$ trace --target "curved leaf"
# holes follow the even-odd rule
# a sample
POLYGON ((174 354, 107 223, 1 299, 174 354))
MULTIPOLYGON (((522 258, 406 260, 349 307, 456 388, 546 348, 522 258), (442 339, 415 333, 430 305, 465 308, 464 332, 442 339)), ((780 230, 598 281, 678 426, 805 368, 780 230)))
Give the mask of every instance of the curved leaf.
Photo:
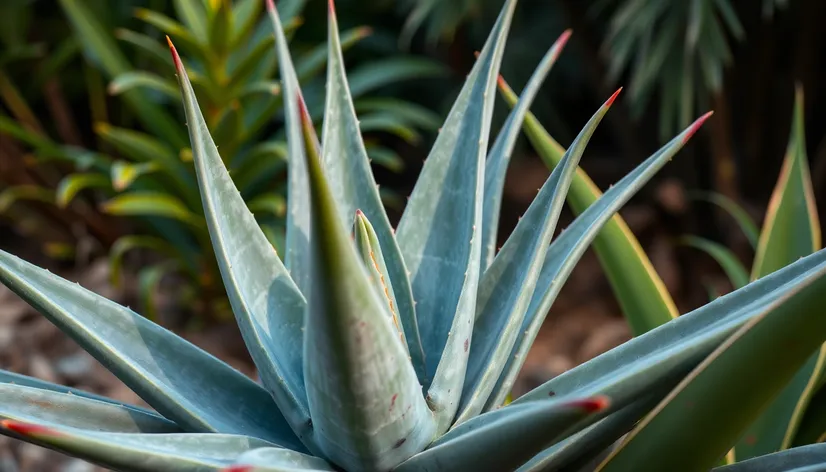
MULTIPOLYGON (((759 278, 785 266, 819 249, 821 244, 820 225, 815 204, 805 147, 803 94, 802 89, 797 88, 791 134, 781 173, 770 201, 752 269, 752 279, 759 278)), ((805 409, 826 366, 826 344, 808 360, 791 382, 745 433, 734 449, 734 459, 740 460, 779 451, 790 446, 805 409)))
POLYGON ((109 94, 114 95, 119 95, 127 91, 139 88, 143 88, 157 92, 168 98, 175 100, 179 99, 179 92, 172 82, 163 79, 155 74, 142 71, 130 71, 116 76, 109 84, 107 89, 109 94))
POLYGON ((620 408, 639 398, 641 394, 656 388, 673 386, 686 374, 743 325, 761 314, 769 304, 823 277, 826 272, 826 250, 804 258, 775 273, 719 298, 648 333, 625 343, 558 376, 514 401, 515 404, 547 397, 552 391, 554 395, 605 395, 611 397, 613 405, 620 408))
POLYGON ((172 52, 182 93, 204 211, 218 264, 230 301, 245 342, 265 384, 295 433, 306 443, 310 441, 311 427, 302 364, 302 344, 306 301, 292 280, 233 183, 213 142, 180 58, 170 42, 172 52))
POLYGON ((0 419, 17 421, 44 427, 68 427, 94 430, 104 432, 139 433, 170 433, 181 432, 180 428, 174 423, 156 414, 129 406, 120 406, 111 401, 100 401, 82 397, 69 392, 58 392, 34 387, 0 383, 0 397, 4 398, 0 406, 0 419))
POLYGON ((279 448, 259 448, 241 454, 235 462, 233 467, 224 470, 224 472, 290 472, 307 471, 312 472, 327 471, 332 472, 336 470, 327 462, 319 458, 305 455, 297 452, 279 448))
POLYGON ((117 191, 122 191, 129 187, 135 180, 141 176, 157 171, 160 167, 156 162, 146 162, 138 164, 133 164, 123 161, 116 161, 112 164, 111 171, 111 186, 117 191))
POLYGON ((55 199, 58 206, 63 208, 67 207, 77 194, 86 189, 93 188, 111 188, 110 181, 104 175, 93 173, 74 173, 66 176, 59 182, 55 192, 55 199))
POLYGON ((822 467, 826 460, 826 444, 818 444, 798 447, 780 452, 760 456, 729 465, 715 468, 711 472, 772 472, 785 471, 790 472, 795 471, 799 468, 815 465, 822 467))
POLYGON ((719 346, 696 368, 638 425, 597 469, 601 472, 626 471, 642 463, 654 470, 707 470, 715 466, 749 426, 783 390, 801 368, 826 339, 826 317, 822 316, 821 308, 826 299, 826 277, 820 276, 798 284, 786 294, 756 309, 757 313, 719 346), (690 449, 690 454, 680 453, 690 449))
POLYGON ((174 334, 122 306, 0 250, 0 281, 32 305, 103 364, 156 410, 188 431, 248 434, 298 449, 300 445, 266 391, 244 375, 174 334), (215 389, 216 384, 223 388, 215 389))
POLYGON ((509 0, 502 8, 499 18, 452 108, 426 161, 398 226, 397 237, 402 254, 409 270, 420 332, 427 357, 425 386, 429 405, 437 417, 439 433, 447 430, 459 406, 467 363, 470 338, 472 334, 480 269, 484 164, 493 109, 494 89, 516 1, 509 0))
POLYGON ((218 471, 231 464, 238 457, 248 451, 274 445, 262 440, 240 435, 184 433, 149 434, 105 432, 67 427, 44 427, 23 422, 5 420, 0 422, 0 431, 13 433, 27 441, 61 452, 89 460, 107 467, 126 472, 156 472, 160 470, 171 470, 183 472, 199 472, 218 471))
POLYGON ((743 208, 730 198, 718 193, 694 193, 691 197, 709 202, 714 204, 721 208, 731 215, 752 246, 756 248, 759 237, 759 229, 747 212, 743 208))
POLYGON ((337 202, 338 216, 342 223, 350 224, 352 216, 357 210, 362 212, 372 224, 386 264, 388 278, 395 302, 393 315, 397 316, 403 328, 408 351, 419 379, 423 383, 426 376, 425 356, 420 337, 411 285, 406 266, 387 215, 384 209, 361 136, 359 124, 353 105, 345 72, 342 49, 335 12, 331 7, 329 25, 329 64, 326 89, 327 98, 322 137, 323 147, 322 157, 326 175, 332 192, 337 202))
POLYGON ((622 206, 678 152, 709 115, 708 114, 698 120, 682 133, 673 139, 608 190, 605 194, 586 210, 564 231, 553 242, 545 255, 545 259, 534 294, 528 309, 511 356, 486 407, 486 411, 500 406, 508 394, 552 304, 579 259, 603 227, 622 206))
POLYGON ((502 199, 507 170, 510 159, 525 117, 542 84, 555 63, 571 34, 571 30, 567 30, 557 39, 537 66, 521 95, 518 102, 510 113, 491 150, 486 162, 484 200, 482 269, 487 270, 496 255, 497 238, 502 199))
POLYGON ((544 261, 545 256, 575 171, 588 142, 619 92, 618 90, 591 118, 576 138, 560 164, 548 178, 496 257, 481 279, 477 296, 476 317, 459 415, 453 427, 477 415, 482 411, 506 364, 509 360, 544 261))
POLYGON ((704 252, 713 258, 720 265, 735 289, 745 286, 749 281, 749 277, 748 272, 734 253, 724 246, 718 243, 704 238, 693 236, 686 236, 681 239, 683 243, 704 252))
POLYGON ((543 449, 551 445, 580 421, 607 408, 609 404, 608 398, 596 397, 581 399, 549 399, 511 406, 474 418, 440 438, 430 447, 399 466, 394 471, 401 472, 427 470, 432 472, 466 470, 514 470, 543 449), (481 453, 484 451, 497 451, 492 454, 481 453))
POLYGON ((4 213, 8 211, 11 206, 20 201, 32 201, 55 204, 55 196, 51 189, 33 185, 21 185, 9 187, 0 192, 0 213, 4 213))
POLYGON ((113 244, 110 250, 108 257, 112 284, 116 286, 120 286, 120 279, 122 268, 122 263, 125 253, 133 249, 142 248, 150 249, 168 257, 174 258, 179 256, 175 247, 166 240, 151 236, 131 235, 119 237, 113 244))
MULTIPOLYGON (((676 306, 637 240, 619 214, 614 216, 607 222, 593 242, 595 251, 620 303, 623 312, 635 335, 640 335, 678 316, 676 306)), ((564 150, 544 129, 532 114, 528 113, 525 120, 524 129, 530 141, 548 167, 553 168, 557 165, 562 157, 564 150)), ((568 201, 575 214, 581 214, 603 194, 580 167, 568 195, 568 201)), ((500 79, 499 88, 508 103, 512 106, 517 102, 517 97, 504 81, 500 79)))
POLYGON ((137 191, 118 195, 100 205, 101 210, 109 214, 123 216, 131 216, 138 215, 164 217, 174 219, 198 227, 204 224, 202 217, 189 210, 184 203, 172 196, 161 192, 137 191))

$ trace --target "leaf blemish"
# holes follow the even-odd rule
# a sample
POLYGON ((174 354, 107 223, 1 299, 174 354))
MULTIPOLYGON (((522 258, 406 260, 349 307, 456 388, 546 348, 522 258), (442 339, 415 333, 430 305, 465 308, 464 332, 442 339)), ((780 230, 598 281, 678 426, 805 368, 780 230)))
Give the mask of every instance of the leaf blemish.
POLYGON ((394 394, 391 399, 391 402, 389 410, 392 411, 395 405, 396 400, 398 396, 398 394, 394 394))

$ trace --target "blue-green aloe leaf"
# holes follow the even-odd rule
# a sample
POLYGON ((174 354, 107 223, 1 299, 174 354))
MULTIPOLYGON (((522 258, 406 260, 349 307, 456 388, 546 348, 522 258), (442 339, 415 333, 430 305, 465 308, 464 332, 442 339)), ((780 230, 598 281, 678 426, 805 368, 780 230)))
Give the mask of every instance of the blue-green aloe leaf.
POLYGON ((336 470, 328 463, 322 459, 281 448, 258 448, 241 454, 233 464, 235 468, 227 468, 224 472, 297 472, 301 471, 316 472, 332 472, 336 470))
POLYGON ((336 199, 329 186, 316 145, 315 129, 300 97, 301 111, 310 196, 311 222, 310 290, 307 294, 308 305, 303 354, 306 387, 316 442, 328 458, 347 470, 388 470, 425 448, 434 437, 436 425, 405 347, 399 337, 385 303, 376 291, 358 254, 347 227, 341 219, 336 199))
POLYGON ((243 434, 258 437, 300 450, 302 446, 265 390, 243 374, 169 331, 155 324, 133 311, 7 253, 0 251, 0 281, 37 309, 47 318, 77 342, 156 410, 188 431, 199 432, 243 434), (218 383, 223 388, 214 389, 218 383))
POLYGON ((133 407, 118 405, 111 401, 101 401, 83 397, 67 392, 63 392, 7 383, 0 383, 0 396, 4 399, 0 404, 0 419, 12 420, 37 425, 43 427, 69 427, 102 431, 130 433, 178 433, 182 430, 174 423, 156 414, 133 407))
POLYGON ((606 409, 610 403, 606 397, 585 398, 547 399, 508 407, 473 418, 440 438, 426 450, 418 454, 398 467, 394 472, 423 471, 437 472, 483 470, 514 470, 545 448, 550 446, 578 423, 588 417, 606 409), (490 455, 482 451, 496 451, 490 455))
POLYGON ((444 124, 423 168, 398 227, 397 236, 402 253, 409 269, 422 341, 428 356, 426 360, 428 402, 437 419, 439 433, 447 430, 458 408, 467 363, 470 340, 472 333, 481 258, 481 233, 484 180, 484 164, 493 109, 494 87, 516 1, 509 0, 504 6, 490 36, 444 124))
POLYGON ((331 1, 329 16, 329 49, 327 85, 326 90, 327 98, 322 137, 324 167, 332 191, 337 200, 342 222, 350 223, 353 213, 360 209, 372 225, 383 253, 390 285, 395 300, 394 314, 401 322, 411 359, 420 381, 425 382, 425 358, 418 328, 412 290, 406 267, 391 225, 383 206, 371 168, 367 152, 360 133, 359 122, 356 116, 346 77, 342 49, 335 12, 331 1))
POLYGON ((256 438, 240 435, 192 433, 173 433, 151 434, 111 432, 60 426, 45 426, 3 419, 0 423, 0 430, 9 435, 13 434, 30 442, 124 472, 152 472, 171 470, 183 472, 199 472, 218 471, 230 465, 242 454, 251 450, 277 445, 256 438))
MULTIPOLYGON (((789 142, 780 175, 768 206, 752 269, 752 279, 762 277, 819 249, 821 245, 821 230, 816 208, 805 145, 803 93, 799 87, 797 90, 789 142)), ((814 393, 826 365, 826 345, 823 345, 806 363, 783 391, 748 429, 733 450, 735 461, 779 451, 790 446, 808 403, 814 393)))
POLYGON ((306 301, 292 280, 235 186, 210 135, 193 90, 179 56, 170 42, 184 103, 195 163, 206 219, 220 271, 245 342, 264 383, 295 432, 303 440, 309 440, 309 413, 304 383, 301 351, 303 340, 304 316, 306 301))
POLYGON ((591 137, 618 94, 619 90, 594 114, 576 138, 558 167, 553 171, 480 281, 476 304, 477 310, 467 371, 459 414, 453 427, 479 414, 483 409, 510 356, 531 298, 570 185, 579 162, 591 137))
POLYGON ((517 104, 509 115, 490 151, 486 162, 484 195, 482 271, 486 270, 492 262, 496 254, 497 238, 502 198, 507 170, 513 150, 522 127, 522 123, 542 84, 561 53, 571 34, 571 30, 566 30, 555 42, 547 52, 536 68, 522 93, 517 104))
POLYGON ((11 384, 29 387, 61 393, 67 393, 89 399, 95 400, 129 408, 136 410, 140 413, 151 414, 155 414, 149 410, 139 407, 122 403, 106 397, 88 392, 78 389, 56 384, 32 377, 0 369, 0 384, 11 384))
POLYGON ((497 408, 506 398, 549 309, 577 262, 606 223, 611 220, 615 213, 678 152, 709 116, 708 114, 701 118, 655 153, 622 179, 582 213, 566 230, 561 233, 548 249, 535 291, 508 362, 487 405, 486 410, 497 408))
POLYGON ((612 406, 618 409, 631 403, 653 389, 674 387, 681 379, 742 326, 765 312, 768 306, 826 275, 826 251, 820 251, 695 310, 580 365, 558 376, 517 399, 512 404, 519 404, 553 395, 606 395, 612 399, 612 406))
POLYGON ((309 192, 304 145, 301 128, 301 120, 298 101, 303 99, 288 45, 277 10, 272 0, 267 0, 267 6, 275 34, 277 54, 284 97, 284 109, 288 147, 289 170, 288 175, 288 200, 286 250, 283 256, 284 262, 292 278, 304 295, 310 290, 309 273, 309 241, 310 225, 309 192))
POLYGON ((730 465, 714 468, 711 472, 776 472, 781 471, 788 472, 797 471, 797 469, 815 465, 820 467, 821 472, 826 461, 826 443, 802 446, 741 461, 730 465))
MULTIPOLYGON (((654 269, 648 257, 622 217, 617 214, 604 224, 600 232, 593 241, 594 250, 611 285, 634 335, 638 335, 676 318, 678 314, 676 306, 661 279, 654 269)), ((532 114, 528 112, 523 127, 528 138, 548 168, 555 168, 565 151, 547 132, 532 114)), ((602 193, 581 167, 572 183, 568 196, 569 205, 576 215, 580 215, 601 197, 602 193)), ((504 81, 499 80, 499 89, 510 106, 515 106, 518 98, 504 81)))
POLYGON ((729 449, 787 386, 799 370, 826 339, 826 321, 821 308, 826 300, 826 278, 821 275, 796 284, 789 292, 756 309, 756 315, 747 321, 711 353, 650 413, 636 427, 596 470, 603 472, 626 471, 644 462, 652 470, 707 470, 718 464, 729 449))

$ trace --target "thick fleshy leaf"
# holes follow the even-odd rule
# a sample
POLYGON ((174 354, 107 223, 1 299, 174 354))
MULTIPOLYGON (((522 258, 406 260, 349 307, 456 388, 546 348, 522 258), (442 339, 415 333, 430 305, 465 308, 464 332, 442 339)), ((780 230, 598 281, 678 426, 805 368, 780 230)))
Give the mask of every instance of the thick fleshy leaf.
POLYGON ((556 470, 582 470, 586 463, 590 463, 602 451, 614 444, 620 437, 626 433, 667 394, 669 390, 663 390, 654 394, 649 394, 629 405, 624 407, 597 421, 593 424, 546 449, 518 468, 516 472, 536 472, 556 470))
POLYGON ((133 311, 0 250, 0 281, 32 305, 97 359, 156 410, 188 431, 243 434, 262 438, 300 450, 301 446, 267 392, 253 381, 221 361, 133 311))
MULTIPOLYGON (((821 244, 820 224, 817 214, 805 146, 803 97, 802 90, 798 87, 795 104, 789 143, 780 176, 770 201, 752 269, 752 279, 759 278, 787 265, 819 249, 821 244)), ((778 451, 790 446, 802 416, 826 364, 826 344, 813 355, 781 393, 746 432, 734 449, 734 460, 741 460, 778 451)))
POLYGON ((508 165, 525 117, 539 90, 568 40, 571 34, 571 30, 566 30, 556 41, 547 52, 536 68, 499 134, 487 158, 485 170, 485 185, 484 195, 482 271, 484 273, 493 261, 497 251, 497 239, 502 199, 508 165))
POLYGON ((719 243, 704 238, 693 236, 686 236, 681 239, 683 243, 704 252, 713 258, 720 266, 723 270, 735 289, 745 286, 749 281, 749 276, 746 269, 737 257, 731 250, 719 243))
POLYGON ((309 188, 299 106, 299 101, 303 99, 285 35, 275 6, 272 0, 267 0, 267 6, 275 34, 277 54, 284 98, 284 109, 288 147, 289 170, 288 175, 288 199, 286 253, 282 256, 287 269, 301 292, 306 295, 310 288, 309 273, 310 263, 309 259, 310 207, 309 188))
POLYGON ((463 88, 453 106, 425 163, 398 227, 397 238, 410 274, 420 333, 427 357, 425 386, 429 405, 436 415, 439 433, 447 430, 459 407, 475 313, 481 258, 482 201, 484 186, 484 164, 493 109, 494 88, 516 2, 509 0, 503 7, 499 17, 463 88))
POLYGON ((0 421, 0 430, 14 434, 27 441, 123 472, 155 472, 159 471, 198 472, 218 471, 233 463, 236 458, 248 451, 274 445, 260 439, 239 435, 192 433, 174 433, 152 434, 108 432, 68 427, 44 427, 39 425, 9 420, 0 421))
POLYGON ((80 192, 86 189, 97 188, 106 188, 111 189, 110 181, 103 175, 95 173, 75 173, 65 176, 59 183, 55 191, 55 201, 59 207, 64 208, 68 206, 80 192))
POLYGON ((310 472, 325 471, 331 472, 335 470, 331 465, 322 459, 281 448, 259 448, 244 453, 235 461, 233 466, 224 470, 224 472, 291 472, 306 471, 310 472))
MULTIPOLYGON (((620 215, 615 215, 604 226, 593 242, 595 251, 620 303, 623 312, 634 334, 639 335, 676 317, 678 313, 674 303, 636 238, 620 215)), ((532 114, 528 113, 525 120, 524 129, 530 141, 548 167, 553 168, 557 166, 564 153, 564 149, 550 136, 532 114)), ((601 197, 602 193, 581 168, 579 168, 568 196, 568 202, 575 214, 581 214, 601 197)), ((502 79, 499 83, 499 88, 508 103, 513 106, 517 103, 517 97, 502 79)))
POLYGON ((388 470, 423 449, 435 435, 435 423, 406 350, 394 326, 385 301, 377 293, 351 239, 347 226, 342 222, 336 200, 327 181, 316 145, 315 130, 302 102, 303 133, 305 137, 311 213, 311 245, 310 290, 307 294, 308 307, 304 341, 304 361, 305 381, 316 441, 326 457, 347 470, 388 470))
POLYGON ((715 466, 749 426, 783 390, 801 368, 826 339, 826 321, 821 308, 826 301, 826 278, 822 275, 799 283, 786 294, 755 309, 757 313, 719 346, 670 393, 625 439, 597 470, 602 472, 627 471, 643 463, 652 470, 707 470, 715 466))
POLYGON ((183 66, 174 48, 170 43, 184 100, 184 106, 191 138, 193 153, 207 224, 224 284, 243 337, 264 384, 296 433, 304 441, 310 440, 311 426, 303 375, 302 354, 304 319, 306 301, 292 280, 232 181, 212 139, 183 66))
POLYGON ((111 401, 104 402, 78 396, 68 392, 64 393, 27 386, 16 385, 7 383, 0 383, 0 419, 18 421, 45 427, 69 427, 101 431, 131 433, 168 433, 181 432, 180 428, 174 423, 156 414, 133 407, 116 405, 111 401))
POLYGON ((535 291, 525 317, 511 356, 486 407, 487 410, 500 406, 509 392, 552 304, 577 262, 603 227, 624 204, 678 152, 709 115, 707 114, 650 157, 608 190, 599 200, 585 210, 566 230, 561 233, 548 249, 535 291))
POLYGON ((618 94, 618 90, 594 115, 576 138, 558 167, 553 171, 480 281, 476 305, 477 310, 467 371, 459 413, 453 427, 477 415, 482 411, 506 364, 509 360, 531 298, 573 176, 582 155, 592 135, 618 94))
POLYGON ((0 384, 10 384, 33 388, 76 396, 83 398, 111 404, 115 406, 121 407, 136 411, 140 414, 150 416, 158 414, 147 409, 119 402, 110 398, 88 392, 78 389, 56 384, 32 377, 3 370, 0 369, 0 384))
POLYGON ((390 281, 387 268, 379 240, 372 225, 363 212, 357 210, 353 230, 353 237, 361 259, 366 269, 370 279, 379 296, 387 305, 387 312, 390 316, 403 344, 408 347, 403 328, 398 319, 397 304, 394 290, 390 281))
POLYGON ((780 452, 765 455, 746 460, 730 465, 714 468, 711 472, 788 472, 797 471, 797 469, 812 466, 817 466, 821 469, 814 469, 822 471, 826 460, 826 444, 817 444, 813 445, 802 446, 780 452))
POLYGON ((673 386, 686 374, 743 325, 763 313, 767 305, 796 291, 802 286, 822 278, 826 272, 826 250, 804 258, 777 272, 721 297, 646 334, 625 343, 558 376, 515 400, 513 404, 544 398, 550 394, 583 396, 603 394, 610 397, 614 406, 620 408, 638 399, 643 394, 659 387, 673 386))
POLYGON ((511 406, 472 419, 438 439, 433 445, 396 468, 395 472, 430 471, 514 470, 543 449, 551 445, 582 420, 607 408, 609 404, 607 397, 584 398, 548 399, 511 406))
POLYGON ((329 15, 329 62, 326 90, 327 97, 322 138, 323 149, 322 153, 325 172, 338 205, 339 217, 343 223, 350 224, 354 213, 359 209, 372 224, 383 254, 390 286, 395 299, 393 315, 401 322, 411 359, 420 381, 424 383, 425 373, 424 352, 420 338, 410 280, 390 222, 384 209, 372 171, 355 112, 346 77, 342 49, 335 12, 331 1, 329 15))

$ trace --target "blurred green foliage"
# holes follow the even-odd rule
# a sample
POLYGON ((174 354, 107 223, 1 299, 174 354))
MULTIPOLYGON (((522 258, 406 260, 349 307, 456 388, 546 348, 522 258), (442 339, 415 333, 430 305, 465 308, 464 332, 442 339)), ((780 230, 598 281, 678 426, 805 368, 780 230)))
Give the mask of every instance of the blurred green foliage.
MULTIPOLYGON (((0 130, 38 170, 55 175, 35 182, 2 181, 7 188, 0 198, 0 210, 15 210, 23 200, 41 204, 41 212, 66 215, 65 210, 80 208, 106 233, 95 240, 109 250, 112 279, 118 284, 124 256, 137 248, 152 254, 153 263, 143 265, 139 274, 139 298, 148 317, 157 317, 155 294, 165 276, 174 272, 185 282, 178 302, 208 317, 220 319, 230 314, 216 265, 198 193, 185 121, 177 105, 180 99, 164 34, 177 43, 189 66, 191 82, 203 98, 203 113, 234 179, 273 246, 282 248, 287 168, 279 83, 274 80, 278 65, 263 0, 199 0, 103 2, 59 0, 64 30, 32 46, 29 37, 40 30, 39 2, 16 0, 3 6, 14 29, 6 31, 5 52, 16 57, 15 76, 22 84, 35 68, 42 71, 44 81, 74 80, 78 64, 85 72, 86 82, 78 93, 87 96, 89 113, 77 112, 78 97, 67 97, 62 118, 39 119, 26 97, 39 98, 39 86, 23 92, 6 75, 0 75, 0 97, 5 112, 0 117, 0 130), (34 66, 18 62, 26 57, 34 59, 34 66), (42 120, 55 126, 54 132, 39 124, 42 120), (82 124, 87 129, 62 131, 82 124)), ((405 164, 393 148, 383 145, 389 137, 416 144, 422 133, 437 130, 439 117, 425 108, 378 93, 386 86, 445 74, 441 65, 406 55, 364 57, 353 68, 351 83, 371 159, 388 172, 400 172, 405 164)), ((305 13, 305 0, 281 0, 279 6, 311 113, 319 119, 323 107, 326 42, 295 38, 300 29, 326 25, 326 9, 305 13)), ((374 32, 372 28, 361 25, 342 32, 343 48, 350 49, 374 32)), ((57 253, 73 256, 77 241, 68 236, 57 253)), ((398 201, 387 191, 388 204, 398 201)))

